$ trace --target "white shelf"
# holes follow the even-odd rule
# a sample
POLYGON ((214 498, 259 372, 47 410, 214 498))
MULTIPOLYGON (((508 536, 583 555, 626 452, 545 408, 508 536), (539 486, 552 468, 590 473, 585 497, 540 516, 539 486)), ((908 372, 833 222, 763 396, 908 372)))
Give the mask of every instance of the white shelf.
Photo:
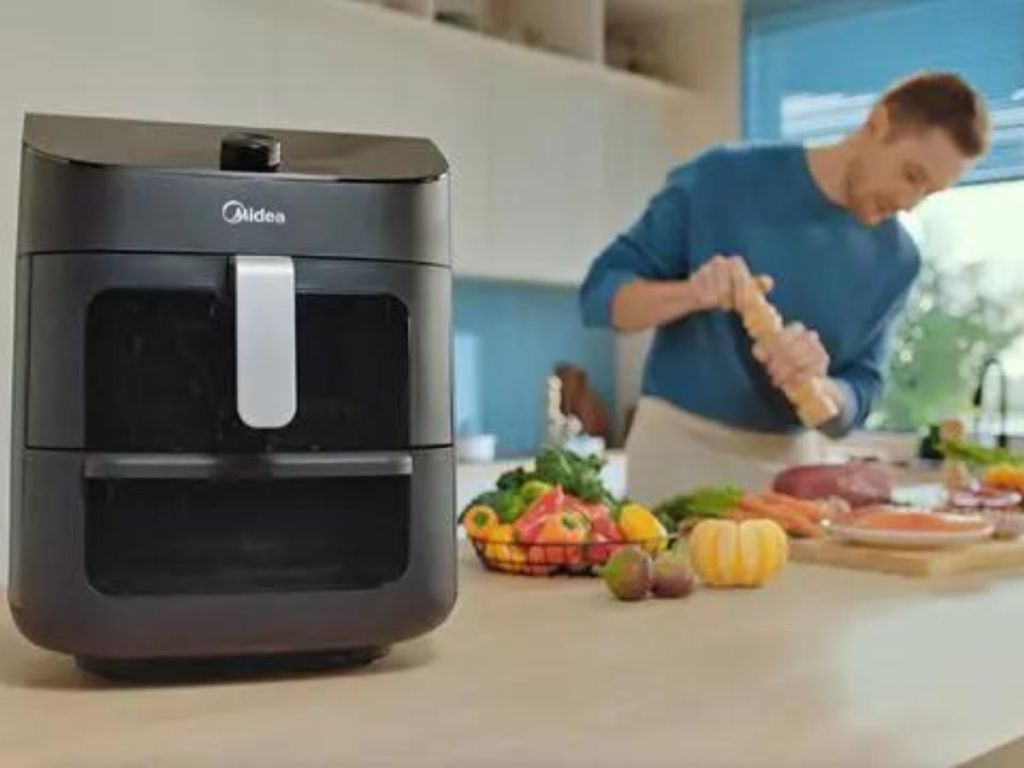
POLYGON ((426 20, 433 19, 433 8, 434 0, 345 0, 349 2, 356 2, 362 5, 401 13, 426 20))
MULTIPOLYGON (((674 4, 676 0, 531 0, 343 0, 387 13, 395 13, 410 17, 464 41, 473 40, 498 52, 537 60, 564 71, 574 71, 608 83, 612 87, 625 88, 656 95, 683 96, 689 91, 670 77, 661 78, 609 66, 605 63, 605 43, 609 8, 615 8, 615 19, 622 20, 622 8, 636 6, 635 11, 624 17, 646 23, 662 18, 665 4, 674 4), (462 14, 477 20, 474 29, 435 19, 437 13, 462 14), (531 34, 537 44, 530 44, 531 34)), ((685 0, 673 10, 697 4, 703 0, 685 0)), ((666 42, 663 38, 656 41, 659 46, 666 42)))
POLYGON ((651 19, 664 20, 692 10, 722 2, 722 0, 606 0, 606 13, 610 18, 644 20, 651 19))

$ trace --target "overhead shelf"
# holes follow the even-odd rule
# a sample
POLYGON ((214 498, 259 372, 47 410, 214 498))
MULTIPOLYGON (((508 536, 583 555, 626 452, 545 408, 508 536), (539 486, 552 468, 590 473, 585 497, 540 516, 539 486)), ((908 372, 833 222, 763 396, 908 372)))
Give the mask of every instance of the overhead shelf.
POLYGON ((705 0, 521 0, 343 0, 417 19, 432 28, 441 29, 492 43, 513 54, 550 60, 550 65, 568 67, 603 79, 613 86, 639 89, 655 94, 680 96, 687 93, 683 76, 673 58, 673 37, 665 25, 705 0))

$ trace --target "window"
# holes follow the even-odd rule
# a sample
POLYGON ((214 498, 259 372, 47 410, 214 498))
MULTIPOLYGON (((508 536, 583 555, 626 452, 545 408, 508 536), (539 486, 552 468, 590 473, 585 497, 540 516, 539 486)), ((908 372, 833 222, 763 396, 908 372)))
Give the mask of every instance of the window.
MULTIPOLYGON (((988 356, 998 355, 1011 378, 1011 432, 1024 433, 1024 303, 1015 299, 1024 285, 1024 110, 1024 0, 991 0, 969 3, 958 0, 746 0, 744 16, 744 133, 750 139, 786 139, 813 144, 830 142, 857 128, 880 93, 894 80, 923 69, 956 70, 984 93, 992 113, 994 133, 991 151, 956 188, 934 196, 902 219, 921 249, 925 266, 895 339, 887 392, 868 423, 879 428, 914 429, 948 416, 968 414, 981 367, 988 356)), ((994 416, 977 424, 984 433, 995 428, 994 416)), ((994 402, 986 387, 985 405, 994 402)))

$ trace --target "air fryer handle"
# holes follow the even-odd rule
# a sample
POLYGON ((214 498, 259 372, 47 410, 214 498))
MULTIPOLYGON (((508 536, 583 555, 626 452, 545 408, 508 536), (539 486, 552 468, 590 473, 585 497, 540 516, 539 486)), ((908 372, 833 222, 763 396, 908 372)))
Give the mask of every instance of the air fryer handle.
POLYGON ((297 410, 295 292, 295 270, 291 257, 279 256, 236 255, 233 259, 236 314, 236 375, 237 409, 241 421, 251 428, 262 430, 283 428, 291 422, 297 410))
POLYGON ((93 454, 86 457, 84 472, 86 479, 214 480, 299 478, 379 477, 411 475, 413 467, 412 455, 400 452, 288 455, 230 456, 147 454, 93 454))

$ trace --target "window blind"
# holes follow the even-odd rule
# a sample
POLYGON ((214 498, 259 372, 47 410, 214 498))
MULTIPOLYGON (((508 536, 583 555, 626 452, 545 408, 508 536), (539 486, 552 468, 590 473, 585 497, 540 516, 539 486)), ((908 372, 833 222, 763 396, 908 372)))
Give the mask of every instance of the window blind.
POLYGON ((1024 177, 1024 0, 760 0, 744 1, 744 134, 751 139, 789 139, 814 144, 832 140, 857 128, 880 93, 894 80, 924 69, 952 70, 960 74, 985 95, 992 115, 993 139, 989 153, 964 180, 966 184, 1024 177))

